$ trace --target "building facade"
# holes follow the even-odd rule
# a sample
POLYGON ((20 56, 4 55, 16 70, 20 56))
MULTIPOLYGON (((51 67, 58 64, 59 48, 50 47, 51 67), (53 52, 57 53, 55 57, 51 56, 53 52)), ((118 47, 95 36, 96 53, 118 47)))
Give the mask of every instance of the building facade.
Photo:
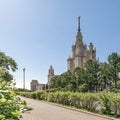
POLYGON ((38 90, 39 83, 38 80, 32 80, 30 84, 31 88, 31 91, 35 91, 38 90))
MULTIPOLYGON (((84 44, 82 35, 80 27, 80 17, 78 17, 78 29, 76 37, 76 40, 74 45, 72 45, 72 55, 68 57, 70 58, 67 59, 67 70, 71 70, 69 71, 73 72, 75 68, 80 67, 80 68, 84 67, 84 65, 89 59, 96 60, 96 49, 95 49, 93 44, 91 42, 88 47, 86 46, 88 45, 84 44)), ((54 74, 54 70, 52 66, 53 65, 51 65, 48 71, 48 80, 47 84, 39 84, 37 80, 32 80, 31 83, 31 91, 40 90, 49 89, 51 84, 51 79, 55 76, 54 74)))
POLYGON ((54 76, 54 70, 52 66, 53 65, 51 65, 48 72, 48 84, 47 82, 48 85, 48 89, 50 85, 51 84, 51 80, 54 76))
POLYGON ((91 59, 96 60, 96 50, 91 42, 89 45, 89 48, 87 48, 86 44, 83 43, 83 39, 80 27, 80 17, 78 17, 78 32, 77 30, 76 40, 74 45, 72 45, 72 55, 68 57, 70 58, 67 59, 67 69, 71 71, 72 72, 75 68, 80 67, 80 68, 83 67, 87 60, 91 59))
POLYGON ((42 90, 46 90, 48 87, 48 85, 43 83, 39 83, 38 80, 32 80, 30 84, 31 88, 31 91, 42 90))
POLYGON ((47 88, 47 84, 40 83, 38 87, 37 85, 37 90, 46 90, 47 88))

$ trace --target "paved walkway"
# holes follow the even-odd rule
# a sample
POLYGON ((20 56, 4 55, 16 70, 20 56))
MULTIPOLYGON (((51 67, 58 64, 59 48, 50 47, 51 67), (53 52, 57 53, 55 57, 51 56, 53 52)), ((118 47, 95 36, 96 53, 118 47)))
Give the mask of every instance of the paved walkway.
POLYGON ((81 112, 68 109, 53 105, 39 101, 27 98, 21 97, 23 99, 27 101, 27 102, 33 109, 24 113, 23 114, 23 118, 20 120, 108 120, 110 119, 99 117, 100 116, 96 116, 89 114, 81 112))

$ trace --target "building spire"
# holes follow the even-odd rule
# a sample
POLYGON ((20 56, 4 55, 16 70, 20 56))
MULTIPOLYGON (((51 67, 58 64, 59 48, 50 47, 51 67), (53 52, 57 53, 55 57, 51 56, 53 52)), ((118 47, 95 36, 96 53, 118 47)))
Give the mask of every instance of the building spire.
POLYGON ((78 18, 78 32, 80 32, 80 15, 78 18))

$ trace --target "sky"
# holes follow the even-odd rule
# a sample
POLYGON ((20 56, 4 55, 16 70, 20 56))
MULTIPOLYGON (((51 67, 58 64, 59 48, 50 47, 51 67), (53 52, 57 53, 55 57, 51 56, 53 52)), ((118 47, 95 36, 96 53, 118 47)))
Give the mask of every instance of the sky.
POLYGON ((14 73, 12 72, 17 85, 17 87, 23 87, 23 68, 25 68, 25 72, 26 88, 30 89, 30 84, 31 80, 37 80, 41 83, 47 83, 48 70, 51 64, 53 67, 56 75, 58 75, 66 71, 67 71, 67 59, 71 54, 71 47, 75 42, 78 25, 78 16, 81 16, 81 30, 83 38, 83 42, 89 45, 90 42, 92 42, 97 51, 96 56, 101 62, 106 62, 108 57, 112 52, 116 52, 120 55, 120 0, 0 0, 0 51, 6 53, 6 55, 11 57, 17 62, 18 66, 18 70, 14 73))

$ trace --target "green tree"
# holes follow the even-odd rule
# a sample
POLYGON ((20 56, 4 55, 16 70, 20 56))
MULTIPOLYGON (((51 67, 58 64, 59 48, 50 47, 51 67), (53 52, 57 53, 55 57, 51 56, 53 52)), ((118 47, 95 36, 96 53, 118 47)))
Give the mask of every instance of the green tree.
POLYGON ((109 85, 111 90, 111 86, 110 75, 110 68, 108 64, 107 63, 103 63, 101 67, 100 81, 100 84, 101 90, 105 90, 109 88, 108 87, 109 85))
POLYGON ((76 81, 73 73, 71 73, 68 69, 68 71, 62 74, 61 80, 65 82, 63 83, 64 82, 60 83, 65 85, 64 86, 65 90, 72 91, 76 91, 76 81))
POLYGON ((89 86, 89 89, 90 91, 95 90, 97 92, 98 91, 98 87, 100 78, 100 73, 101 69, 100 64, 96 61, 92 60, 88 60, 85 65, 85 69, 88 77, 87 78, 87 82, 89 86))
POLYGON ((83 68, 77 67, 74 71, 73 73, 76 85, 76 91, 82 91, 80 92, 85 91, 87 90, 85 90, 86 88, 84 87, 88 87, 86 85, 86 72, 83 68))
POLYGON ((120 72, 120 55, 117 53, 112 53, 112 54, 108 56, 108 61, 110 73, 110 77, 112 78, 110 78, 113 83, 114 83, 114 87, 117 88, 117 83, 119 79, 118 76, 118 72, 120 72))
POLYGON ((16 61, 15 63, 15 59, 14 61, 10 56, 7 56, 4 52, 0 52, 0 67, 7 69, 5 70, 7 71, 3 74, 4 75, 0 77, 3 77, 4 80, 9 81, 13 79, 13 77, 10 73, 9 75, 9 70, 13 71, 14 72, 18 69, 17 66, 18 68, 16 61))
POLYGON ((21 112, 25 109, 23 108, 27 108, 26 105, 25 101, 21 101, 19 97, 16 96, 16 89, 12 85, 12 81, 10 81, 14 78, 13 77, 9 72, 9 70, 13 71, 13 72, 17 69, 17 65, 15 61, 10 57, 5 55, 5 53, 1 52, 0 53, 0 120, 19 120, 21 116, 21 112))
POLYGON ((57 88, 61 87, 61 76, 59 75, 54 76, 51 80, 51 83, 50 88, 57 88))
POLYGON ((9 56, 7 56, 4 52, 0 52, 0 67, 6 68, 8 70, 12 69, 10 70, 15 71, 17 70, 15 69, 19 69, 17 67, 17 63, 14 61, 16 60, 14 60, 9 56))

